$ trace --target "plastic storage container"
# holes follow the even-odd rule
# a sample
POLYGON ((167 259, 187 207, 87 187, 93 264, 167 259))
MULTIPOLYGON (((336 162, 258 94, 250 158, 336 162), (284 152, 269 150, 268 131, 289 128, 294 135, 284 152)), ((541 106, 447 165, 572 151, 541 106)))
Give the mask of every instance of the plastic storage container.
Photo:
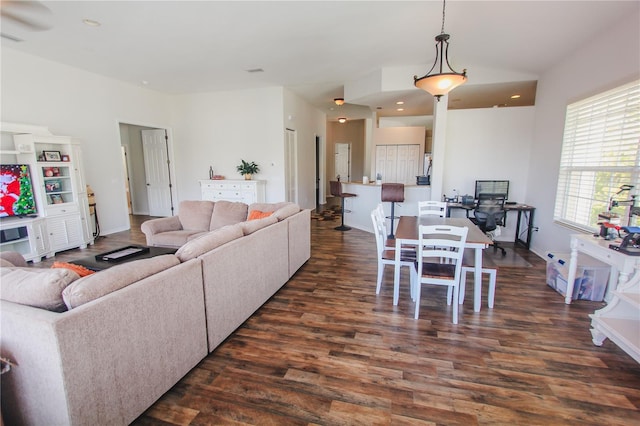
MULTIPOLYGON (((604 298, 610 274, 610 266, 605 263, 586 255, 582 253, 578 253, 578 264, 576 270, 572 300, 579 300, 602 301, 604 298)), ((567 290, 567 282, 570 259, 570 253, 547 253, 546 259, 547 263, 546 283, 565 297, 567 290)))

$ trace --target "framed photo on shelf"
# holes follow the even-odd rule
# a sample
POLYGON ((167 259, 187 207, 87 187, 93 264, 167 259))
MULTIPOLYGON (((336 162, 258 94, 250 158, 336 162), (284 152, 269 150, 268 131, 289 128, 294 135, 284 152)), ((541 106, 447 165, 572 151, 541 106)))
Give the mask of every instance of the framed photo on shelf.
POLYGON ((56 192, 61 190, 61 182, 58 180, 47 180, 45 183, 45 188, 46 192, 56 192))
POLYGON ((60 151, 43 151, 43 156, 44 154, 45 161, 62 161, 61 155, 60 151))
POLYGON ((61 204, 64 202, 61 194, 51 194, 50 196, 52 204, 61 204))
POLYGON ((69 162, 70 160, 70 159, 69 155, 63 154, 61 157, 61 161, 65 162, 69 162))

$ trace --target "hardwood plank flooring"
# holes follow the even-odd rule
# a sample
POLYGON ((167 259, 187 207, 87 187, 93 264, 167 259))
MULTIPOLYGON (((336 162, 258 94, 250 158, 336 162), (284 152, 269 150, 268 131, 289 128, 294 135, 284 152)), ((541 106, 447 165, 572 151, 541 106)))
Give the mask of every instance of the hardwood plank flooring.
MULTIPOLYGON (((209 425, 213 424, 292 425, 632 425, 640 424, 640 365, 607 339, 601 348, 591 342, 589 313, 603 306, 601 302, 577 301, 567 307, 562 297, 545 284, 545 262, 530 251, 514 248, 532 267, 501 267, 498 273, 495 309, 487 309, 487 281, 483 287, 482 312, 473 313, 473 287, 468 283, 467 300, 460 311, 459 325, 452 324, 450 308, 445 303, 446 290, 425 287, 419 320, 413 320, 414 306, 409 297, 408 274, 403 270, 399 306, 393 306, 393 269, 386 268, 381 295, 375 295, 376 265, 374 235, 354 229, 345 233, 333 230, 338 222, 312 220, 312 257, 293 278, 230 337, 133 423, 137 425, 209 425)), ((145 243, 138 231, 108 235, 83 252, 100 252, 133 242, 145 243)), ((73 259, 81 250, 71 250, 55 258, 73 259)))

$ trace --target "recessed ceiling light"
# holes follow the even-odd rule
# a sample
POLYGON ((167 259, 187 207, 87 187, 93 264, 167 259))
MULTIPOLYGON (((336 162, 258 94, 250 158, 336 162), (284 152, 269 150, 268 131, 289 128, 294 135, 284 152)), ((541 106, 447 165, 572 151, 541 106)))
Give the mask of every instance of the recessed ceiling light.
POLYGON ((404 111, 404 108, 397 108, 397 111, 404 111))
POLYGON ((396 104, 399 105, 403 105, 404 103, 404 101, 397 101, 396 104))
POLYGON ((338 122, 340 123, 344 123, 348 120, 347 119, 343 117, 339 117, 341 118, 338 118, 338 122))
POLYGON ((83 19, 82 22, 86 25, 93 27, 97 27, 101 26, 101 23, 95 20, 89 19, 83 19))
POLYGON ((519 94, 515 94, 510 97, 512 99, 517 99, 521 97, 521 95, 519 94))

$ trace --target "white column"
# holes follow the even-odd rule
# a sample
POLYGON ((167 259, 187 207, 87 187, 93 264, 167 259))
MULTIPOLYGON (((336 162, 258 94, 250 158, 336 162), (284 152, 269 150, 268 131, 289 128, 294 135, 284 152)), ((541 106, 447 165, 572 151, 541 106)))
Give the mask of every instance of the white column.
POLYGON ((444 169, 444 162, 446 150, 446 129, 447 115, 448 95, 444 95, 439 102, 434 96, 434 110, 432 144, 431 200, 442 200, 444 169))

